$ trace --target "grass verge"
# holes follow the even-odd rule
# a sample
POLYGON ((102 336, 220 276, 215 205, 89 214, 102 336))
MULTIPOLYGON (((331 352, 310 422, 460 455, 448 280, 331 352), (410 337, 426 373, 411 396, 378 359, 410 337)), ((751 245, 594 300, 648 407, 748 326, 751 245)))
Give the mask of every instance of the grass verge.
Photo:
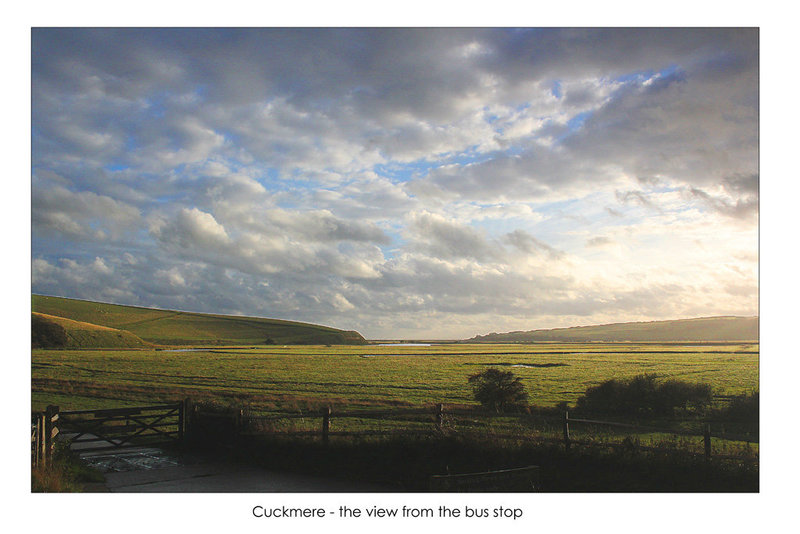
POLYGON ((757 492, 759 488, 758 464, 713 460, 708 462, 680 451, 648 451, 635 448, 575 448, 567 453, 562 446, 550 443, 514 442, 476 439, 472 437, 431 435, 427 436, 401 436, 384 439, 332 440, 326 445, 317 440, 292 439, 276 437, 260 437, 239 443, 234 449, 236 461, 271 469, 297 472, 312 475, 385 484, 399 492, 426 492, 430 475, 472 473, 536 465, 540 467, 541 489, 546 492, 757 492))
POLYGON ((103 487, 104 476, 101 472, 86 465, 72 451, 58 443, 53 458, 50 464, 32 468, 31 479, 31 492, 36 493, 55 493, 90 492, 102 491, 103 487))

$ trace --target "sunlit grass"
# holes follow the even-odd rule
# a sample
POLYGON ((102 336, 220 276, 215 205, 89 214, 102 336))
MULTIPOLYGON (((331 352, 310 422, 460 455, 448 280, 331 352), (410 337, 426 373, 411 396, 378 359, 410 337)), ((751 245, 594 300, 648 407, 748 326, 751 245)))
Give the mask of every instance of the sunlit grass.
POLYGON ((502 366, 522 378, 533 404, 549 408, 563 402, 572 403, 589 387, 611 378, 628 378, 645 372, 686 381, 711 384, 717 394, 743 394, 758 389, 758 345, 732 344, 728 345, 686 346, 667 344, 540 344, 530 345, 471 345, 453 344, 424 347, 346 346, 289 346, 217 348, 193 352, 176 352, 149 350, 33 350, 32 355, 32 387, 33 409, 40 409, 51 402, 65 409, 85 407, 95 398, 97 407, 121 406, 133 403, 176 400, 187 397, 238 401, 261 413, 312 409, 328 403, 338 407, 418 406, 436 403, 475 404, 466 377, 491 365, 502 366))

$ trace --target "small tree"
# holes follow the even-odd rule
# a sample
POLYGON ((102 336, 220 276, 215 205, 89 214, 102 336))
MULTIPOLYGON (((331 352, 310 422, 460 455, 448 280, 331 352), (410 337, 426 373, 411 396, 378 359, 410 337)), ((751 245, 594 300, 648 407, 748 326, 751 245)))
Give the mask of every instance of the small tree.
POLYGON ((513 408, 523 407, 527 405, 528 397, 521 379, 509 371, 504 371, 494 368, 489 368, 484 371, 471 375, 468 380, 472 387, 475 399, 485 407, 490 408, 498 412, 513 408))

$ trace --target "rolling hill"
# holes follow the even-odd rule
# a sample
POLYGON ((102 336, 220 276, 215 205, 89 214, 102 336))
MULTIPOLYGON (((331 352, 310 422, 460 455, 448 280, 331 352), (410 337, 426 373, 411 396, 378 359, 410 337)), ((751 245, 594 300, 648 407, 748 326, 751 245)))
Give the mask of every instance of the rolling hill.
POLYGON ((313 324, 263 318, 207 314, 126 306, 48 296, 32 295, 32 312, 71 320, 79 323, 125 331, 149 343, 164 345, 226 345, 249 344, 366 344, 361 334, 313 324))
POLYGON ((703 318, 663 321, 620 323, 602 325, 496 333, 471 338, 465 342, 521 343, 526 342, 602 342, 712 342, 735 341, 759 341, 759 317, 709 317, 703 318))
POLYGON ((143 348, 153 346, 137 336, 127 331, 40 313, 32 312, 32 348, 143 348))

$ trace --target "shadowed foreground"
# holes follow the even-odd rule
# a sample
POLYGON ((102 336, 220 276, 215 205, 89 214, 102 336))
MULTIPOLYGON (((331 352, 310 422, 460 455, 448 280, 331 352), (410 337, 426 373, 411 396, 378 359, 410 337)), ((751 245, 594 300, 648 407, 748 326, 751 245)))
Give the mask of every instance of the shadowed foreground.
POLYGON ((345 481, 308 475, 287 473, 213 459, 208 456, 186 455, 174 455, 155 448, 135 448, 123 452, 105 453, 83 452, 80 456, 83 462, 104 473, 105 481, 87 488, 88 491, 193 493, 206 492, 225 493, 244 492, 248 493, 279 492, 381 492, 392 491, 392 487, 374 483, 355 481, 345 481))
POLYGON ((259 468, 240 466, 224 463, 205 463, 194 465, 186 465, 138 471, 107 473, 105 484, 110 492, 150 492, 195 493, 205 492, 226 493, 237 492, 252 493, 275 492, 314 492, 318 493, 331 492, 351 493, 364 492, 384 492, 393 491, 390 487, 362 482, 343 481, 310 476, 269 471, 259 468))

